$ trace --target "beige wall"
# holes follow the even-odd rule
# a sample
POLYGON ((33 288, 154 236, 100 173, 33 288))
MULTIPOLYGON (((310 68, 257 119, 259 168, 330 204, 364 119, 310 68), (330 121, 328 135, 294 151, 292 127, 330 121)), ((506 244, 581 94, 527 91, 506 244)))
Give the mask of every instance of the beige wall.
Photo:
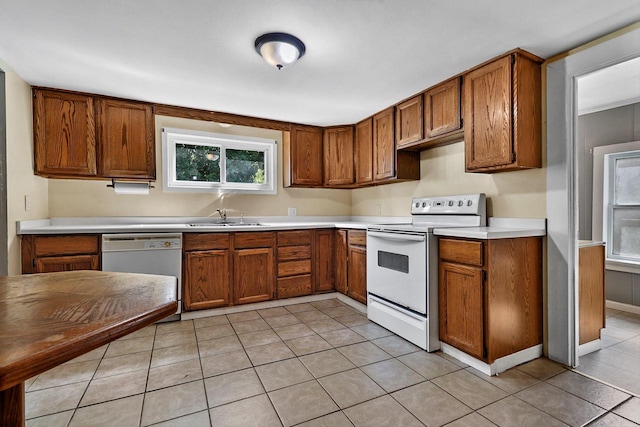
POLYGON ((49 216, 56 217, 120 216, 206 216, 215 212, 218 207, 230 210, 229 216, 238 216, 242 213, 247 216, 261 216, 265 215, 286 216, 288 207, 296 207, 298 215, 351 215, 351 193, 347 190, 305 189, 283 188, 282 179, 282 132, 277 131, 236 126, 224 128, 215 123, 168 117, 156 116, 157 182, 148 196, 125 195, 116 195, 112 189, 106 187, 107 181, 58 180, 54 179, 49 181, 49 216), (254 195, 203 193, 162 192, 162 127, 169 127, 221 133, 225 133, 273 139, 278 140, 278 195, 254 195))
POLYGON ((48 184, 46 179, 38 177, 33 174, 33 146, 31 89, 29 85, 0 60, 0 68, 5 71, 6 85, 7 163, 8 255, 8 275, 20 274, 20 241, 16 233, 16 221, 34 219, 48 218, 48 184), (29 195, 31 199, 31 211, 25 211, 25 195, 29 195))
POLYGON ((352 194, 352 215, 377 215, 379 206, 380 214, 384 216, 403 216, 410 215, 410 202, 412 197, 466 194, 484 192, 488 199, 488 216, 504 217, 546 218, 546 185, 545 168, 539 169, 491 174, 465 173, 464 150, 464 142, 459 142, 421 152, 421 181, 401 183, 354 190, 352 194))

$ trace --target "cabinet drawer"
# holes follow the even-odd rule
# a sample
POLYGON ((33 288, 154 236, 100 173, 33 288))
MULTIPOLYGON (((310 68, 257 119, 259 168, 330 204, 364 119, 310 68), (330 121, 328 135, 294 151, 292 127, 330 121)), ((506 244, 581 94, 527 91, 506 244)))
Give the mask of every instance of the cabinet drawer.
POLYGON ((441 238, 439 242, 439 255, 441 260, 445 260, 455 262, 472 265, 481 266, 483 265, 483 242, 462 240, 446 239, 441 238))
POLYGON ((287 261, 296 260, 311 259, 311 246, 299 246, 277 247, 277 257, 278 261, 287 261))
POLYGON ((362 230, 349 230, 348 233, 348 244, 351 245, 355 245, 366 246, 366 231, 362 230))
POLYGON ((229 249, 230 245, 230 233, 215 233, 197 234, 185 233, 183 236, 183 245, 184 251, 204 250, 225 249, 229 249))
POLYGON ((99 251, 99 240, 98 235, 75 235, 71 236, 39 236, 34 239, 35 247, 35 256, 56 256, 76 254, 97 254, 99 251))
POLYGON ((278 246, 288 246, 311 245, 311 238, 312 234, 311 230, 301 230, 299 231, 286 231, 277 233, 277 242, 278 246))
POLYGON ((279 279, 277 281, 277 298, 286 298, 307 295, 311 295, 311 275, 305 275, 301 276, 279 279))
POLYGON ((234 234, 234 248, 248 248, 271 247, 275 246, 275 232, 267 232, 249 233, 242 232, 234 234))
POLYGON ((309 259, 307 260, 296 261, 280 262, 278 264, 278 277, 283 277, 304 274, 311 273, 311 260, 309 259))

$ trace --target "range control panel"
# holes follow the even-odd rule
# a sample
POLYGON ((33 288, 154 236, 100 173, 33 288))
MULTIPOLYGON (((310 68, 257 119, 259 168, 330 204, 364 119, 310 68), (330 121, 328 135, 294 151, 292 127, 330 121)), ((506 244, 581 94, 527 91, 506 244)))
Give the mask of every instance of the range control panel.
POLYGON ((486 210, 486 198, 484 193, 478 194, 449 196, 413 198, 411 211, 412 215, 435 215, 482 215, 486 210))

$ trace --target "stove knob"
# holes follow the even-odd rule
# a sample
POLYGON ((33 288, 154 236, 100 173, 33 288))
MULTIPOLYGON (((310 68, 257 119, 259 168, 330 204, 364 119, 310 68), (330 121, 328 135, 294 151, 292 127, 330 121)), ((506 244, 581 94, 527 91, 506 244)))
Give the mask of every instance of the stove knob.
POLYGON ((419 208, 420 204, 420 202, 416 202, 415 205, 416 208, 419 208))
POLYGON ((461 207, 462 207, 464 203, 463 202, 461 199, 459 202, 458 200, 458 206, 461 207))
POLYGON ((422 202, 422 207, 425 208, 427 204, 425 203, 427 202, 422 202))
POLYGON ((468 200, 467 205, 468 206, 472 206, 473 202, 472 200, 468 200))
POLYGON ((454 202, 453 201, 449 201, 448 204, 450 207, 453 206, 454 202))

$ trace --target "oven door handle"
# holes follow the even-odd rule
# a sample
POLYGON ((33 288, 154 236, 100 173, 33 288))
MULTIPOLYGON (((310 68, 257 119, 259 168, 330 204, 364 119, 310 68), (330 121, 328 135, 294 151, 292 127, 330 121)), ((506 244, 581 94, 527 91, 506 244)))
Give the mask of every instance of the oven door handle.
POLYGON ((398 241, 404 241, 421 242, 425 241, 425 234, 413 234, 397 232, 388 232, 368 231, 367 234, 369 237, 373 237, 382 239, 398 241))

